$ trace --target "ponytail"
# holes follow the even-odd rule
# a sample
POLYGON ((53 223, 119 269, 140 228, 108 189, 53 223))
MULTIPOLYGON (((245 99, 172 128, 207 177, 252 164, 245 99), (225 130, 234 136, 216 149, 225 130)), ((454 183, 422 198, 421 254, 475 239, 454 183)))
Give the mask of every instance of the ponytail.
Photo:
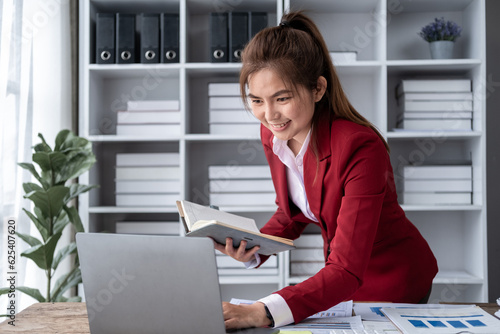
POLYGON ((320 121, 327 119, 330 123, 335 118, 342 118, 372 128, 380 138, 389 152, 389 146, 378 130, 352 106, 344 92, 330 57, 329 51, 321 34, 314 22, 301 11, 293 11, 283 15, 279 25, 262 30, 248 43, 242 54, 242 68, 240 74, 240 93, 246 105, 247 101, 246 86, 250 75, 264 69, 271 69, 281 77, 286 85, 296 92, 298 91, 297 87, 301 86, 314 91, 317 87, 317 81, 320 76, 326 77, 327 87, 321 100, 317 102, 312 122, 311 144, 315 153, 317 153, 318 141, 317 132, 320 121))

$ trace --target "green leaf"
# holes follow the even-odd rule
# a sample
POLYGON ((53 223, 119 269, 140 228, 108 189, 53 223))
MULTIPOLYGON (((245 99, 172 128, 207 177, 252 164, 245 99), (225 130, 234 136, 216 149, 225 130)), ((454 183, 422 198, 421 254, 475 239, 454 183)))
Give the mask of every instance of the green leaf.
MULTIPOLYGON (((43 240, 45 241, 49 238, 48 231, 48 224, 46 224, 45 219, 42 217, 39 218, 34 215, 30 212, 23 208, 23 210, 33 222, 42 236, 43 240)), ((35 211, 41 214, 40 210, 36 210, 38 208, 35 208, 35 211)))
POLYGON ((75 155, 69 159, 64 167, 60 172, 60 176, 58 182, 62 180, 69 180, 77 177, 89 170, 93 166, 96 161, 96 159, 92 152, 80 152, 75 155))
POLYGON ((81 220, 77 210, 75 207, 67 207, 66 204, 63 208, 64 210, 67 214, 72 224, 74 225, 76 232, 84 232, 84 228, 81 220))
POLYGON ((67 140, 68 140, 75 136, 74 135, 71 131, 67 129, 62 129, 57 135, 55 140, 55 144, 54 151, 61 151, 61 148, 66 141, 67 140))
POLYGON ((54 235, 56 233, 62 232, 65 227, 71 222, 67 214, 63 209, 60 214, 55 221, 53 227, 53 231, 54 235))
POLYGON ((44 270, 50 269, 53 261, 55 248, 60 237, 61 237, 61 232, 53 235, 48 239, 46 244, 37 245, 27 250, 20 255, 32 259, 38 267, 44 270))
POLYGON ((58 279, 54 285, 54 289, 52 291, 51 295, 53 300, 57 301, 67 290, 77 285, 82 282, 81 272, 79 268, 75 268, 67 274, 62 276, 58 279))
POLYGON ((62 186, 55 186, 45 191, 34 191, 26 195, 25 196, 34 202, 35 206, 41 210, 43 216, 47 218, 51 218, 55 217, 59 214, 62 209, 63 204, 63 199, 67 196, 69 192, 69 188, 62 186))
POLYGON ((42 171, 46 172, 50 172, 54 173, 62 169, 62 167, 66 164, 67 158, 63 153, 57 152, 40 152, 38 153, 34 153, 32 158, 33 162, 37 163, 40 167, 42 171))
POLYGON ((66 257, 71 254, 76 252, 77 247, 75 242, 71 242, 70 244, 64 247, 57 252, 52 264, 52 269, 56 270, 60 262, 66 258, 66 257))
POLYGON ((10 288, 8 288, 2 287, 4 288, 0 288, 0 296, 6 294, 7 294, 11 291, 10 288))
POLYGON ((23 183, 23 188, 25 192, 25 193, 29 193, 33 191, 42 191, 43 189, 43 188, 39 186, 39 185, 35 183, 27 182, 28 183, 23 183))
POLYGON ((42 242, 38 239, 29 235, 24 234, 17 231, 16 230, 16 235, 21 239, 27 243, 32 247, 42 244, 42 242))
POLYGON ((94 188, 98 188, 100 186, 96 185, 83 185, 75 183, 69 186, 69 193, 67 198, 66 198, 64 202, 66 205, 69 201, 83 193, 87 192, 90 190, 94 188))
POLYGON ((32 163, 18 163, 18 165, 24 169, 28 170, 40 183, 43 187, 44 189, 48 189, 49 188, 49 184, 43 179, 37 171, 32 163))
POLYGON ((41 302, 46 302, 46 298, 44 297, 43 296, 38 289, 37 289, 21 286, 17 287, 16 286, 16 290, 20 291, 32 297, 38 301, 38 302, 43 303, 41 302))

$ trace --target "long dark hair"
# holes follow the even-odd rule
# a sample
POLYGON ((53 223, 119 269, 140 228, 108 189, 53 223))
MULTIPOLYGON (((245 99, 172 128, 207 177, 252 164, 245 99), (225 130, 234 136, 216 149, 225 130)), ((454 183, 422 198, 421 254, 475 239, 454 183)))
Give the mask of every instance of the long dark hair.
POLYGON ((262 30, 248 43, 242 54, 242 68, 240 72, 240 90, 243 101, 247 103, 246 87, 250 75, 264 69, 271 69, 281 77, 285 84, 297 92, 297 87, 302 86, 312 91, 317 88, 318 77, 323 76, 327 81, 327 87, 325 93, 320 101, 316 103, 312 124, 311 143, 315 154, 318 146, 317 129, 320 122, 325 119, 332 123, 334 117, 346 119, 373 129, 382 140, 389 152, 389 147, 386 141, 374 125, 364 117, 352 106, 343 90, 327 49, 325 41, 315 23, 301 11, 297 11, 284 14, 279 25, 262 30))

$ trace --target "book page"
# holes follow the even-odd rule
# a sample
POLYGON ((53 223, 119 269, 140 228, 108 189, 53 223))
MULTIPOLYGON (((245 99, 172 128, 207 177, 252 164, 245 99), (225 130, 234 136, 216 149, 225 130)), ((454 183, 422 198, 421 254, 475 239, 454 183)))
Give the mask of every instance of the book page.
POLYGON ((260 232, 254 220, 252 219, 236 215, 226 212, 214 209, 187 201, 182 201, 185 217, 186 220, 190 229, 196 222, 201 220, 205 221, 214 220, 221 222, 225 224, 235 226, 252 232, 259 233, 260 232))

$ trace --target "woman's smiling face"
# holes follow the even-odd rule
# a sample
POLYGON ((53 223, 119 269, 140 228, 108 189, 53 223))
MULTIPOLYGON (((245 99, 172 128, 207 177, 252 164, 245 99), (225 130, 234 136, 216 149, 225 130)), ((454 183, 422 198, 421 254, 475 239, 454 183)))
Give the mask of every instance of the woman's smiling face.
MULTIPOLYGON (((310 91, 299 85, 296 92, 287 87, 281 78, 273 71, 269 69, 263 69, 249 76, 248 85, 248 92, 249 104, 255 117, 279 139, 287 141, 294 139, 302 145, 311 127, 312 119, 315 109, 315 102, 320 100, 324 93, 324 89, 310 91)), ((322 81, 319 78, 318 85, 322 81)))

